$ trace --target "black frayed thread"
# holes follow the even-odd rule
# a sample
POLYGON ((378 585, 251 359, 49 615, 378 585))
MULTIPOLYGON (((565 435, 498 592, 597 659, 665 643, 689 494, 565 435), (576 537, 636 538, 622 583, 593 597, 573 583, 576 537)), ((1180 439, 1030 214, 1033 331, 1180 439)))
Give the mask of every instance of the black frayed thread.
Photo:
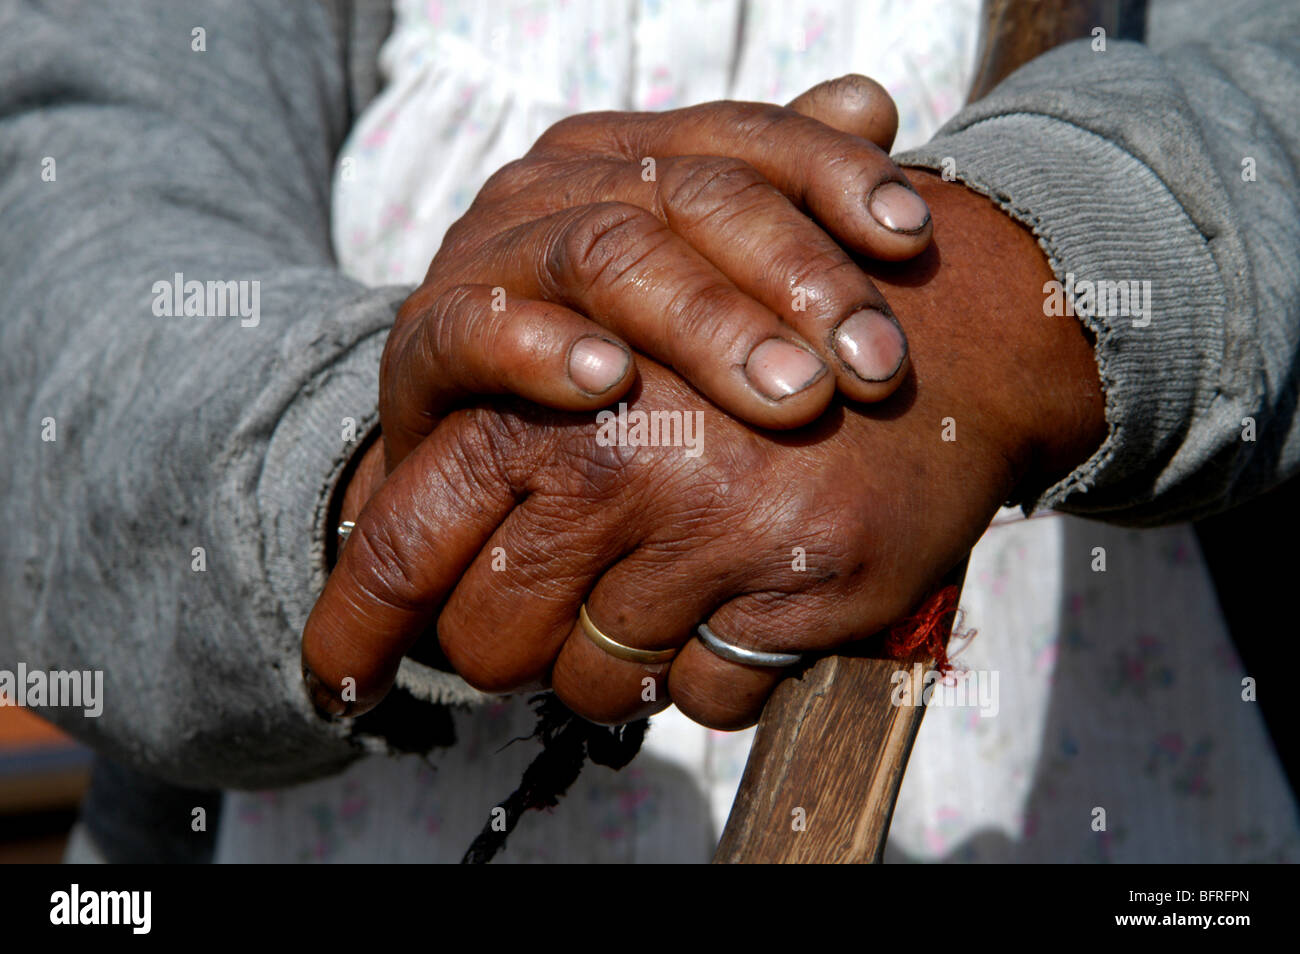
POLYGON ((505 811, 505 824, 502 830, 494 830, 491 816, 462 859, 464 864, 483 864, 491 861, 500 851, 526 810, 554 807, 577 778, 586 760, 617 770, 627 765, 640 750, 648 724, 645 719, 612 728, 591 723, 575 714, 550 693, 531 697, 538 719, 532 734, 524 738, 540 740, 543 750, 525 770, 519 786, 496 807, 505 811))

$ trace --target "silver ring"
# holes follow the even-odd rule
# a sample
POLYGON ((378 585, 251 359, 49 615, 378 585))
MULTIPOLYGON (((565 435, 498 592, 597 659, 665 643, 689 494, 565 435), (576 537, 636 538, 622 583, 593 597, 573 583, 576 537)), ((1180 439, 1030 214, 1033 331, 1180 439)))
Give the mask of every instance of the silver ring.
POLYGON ((733 645, 724 641, 717 636, 706 623, 700 623, 696 630, 702 643, 718 656, 726 660, 746 665, 775 668, 790 666, 802 660, 802 654, 769 652, 758 651, 733 645))
POLYGON ((337 527, 337 532, 340 546, 346 542, 355 526, 354 521, 344 521, 337 527))

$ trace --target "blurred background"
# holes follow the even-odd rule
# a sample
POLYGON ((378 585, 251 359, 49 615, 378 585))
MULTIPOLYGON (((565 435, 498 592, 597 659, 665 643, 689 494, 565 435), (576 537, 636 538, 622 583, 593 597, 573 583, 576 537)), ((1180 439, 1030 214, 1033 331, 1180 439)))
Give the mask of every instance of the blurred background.
POLYGON ((89 783, 91 752, 29 710, 12 705, 2 705, 0 709, 0 863, 58 863, 61 859, 68 835, 76 819, 78 807, 89 783))

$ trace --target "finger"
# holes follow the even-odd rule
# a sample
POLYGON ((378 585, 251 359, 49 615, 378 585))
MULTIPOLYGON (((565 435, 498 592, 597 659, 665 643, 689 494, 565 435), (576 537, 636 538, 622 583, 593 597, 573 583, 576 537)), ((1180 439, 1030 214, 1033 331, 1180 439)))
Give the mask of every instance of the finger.
POLYGON ((385 348, 379 402, 388 466, 390 470, 435 428, 443 416, 466 399, 481 395, 511 393, 545 406, 570 411, 595 410, 622 395, 636 378, 629 350, 596 323, 560 305, 507 295, 504 286, 462 285, 447 289, 429 303, 425 285, 408 299, 385 348))
POLYGON ((898 116, 896 105, 885 88, 873 79, 857 74, 848 74, 839 78, 819 83, 789 103, 788 108, 821 122, 835 129, 867 140, 887 153, 891 147, 897 132, 898 116))
POLYGON ((695 540, 685 556, 678 545, 646 543, 607 570, 594 585, 587 600, 590 619, 605 635, 625 646, 640 649, 679 648, 665 677, 662 667, 621 659, 596 644, 581 625, 574 625, 556 659, 551 677, 552 688, 571 709, 595 723, 618 724, 656 712, 667 697, 692 720, 716 729, 735 730, 754 724, 773 688, 790 673, 790 668, 745 664, 721 657, 699 640, 697 626, 705 620, 722 640, 743 649, 780 653, 820 652, 871 634, 901 612, 897 600, 885 596, 858 574, 837 573, 818 580, 792 568, 785 547, 768 548, 757 531, 742 560, 737 560, 734 534, 729 532, 713 540, 695 540))
MULTIPOLYGON (((611 567, 595 583, 586 602, 590 621, 605 635, 624 646, 642 650, 680 649, 691 641, 697 625, 742 589, 742 570, 736 560, 734 541, 695 540, 687 556, 682 555, 680 543, 648 541, 611 567)), ((672 697, 667 684, 669 665, 624 660, 592 640, 580 623, 573 624, 552 670, 552 687, 568 707, 594 722, 617 725, 661 710, 672 697)))
MULTIPOLYGON (((438 618, 438 639, 444 654, 460 676, 481 691, 499 693, 530 690, 547 686, 555 658, 577 619, 582 604, 594 581, 634 543, 637 521, 635 500, 622 494, 612 501, 597 490, 591 500, 572 494, 533 494, 504 520, 460 580, 438 618)), ((612 457, 592 465, 617 467, 612 457)))
POLYGON ((474 283, 494 280, 524 297, 558 301, 591 318, 637 350, 668 364, 722 408, 758 426, 786 429, 808 423, 825 409, 835 389, 835 380, 813 347, 770 310, 738 289, 724 274, 649 211, 623 203, 605 203, 568 210, 515 228, 489 241, 455 274, 441 276, 443 281, 474 283))
POLYGON ((837 243, 752 167, 741 160, 717 157, 687 156, 661 161, 654 181, 646 181, 635 166, 617 164, 593 186, 591 198, 624 202, 651 210, 746 294, 777 314, 815 349, 826 365, 836 370, 841 392, 855 401, 878 401, 894 392, 909 368, 906 337, 884 298, 866 274, 837 243))
POLYGON ((403 656, 428 627, 439 607, 491 533, 515 504, 514 494, 486 429, 494 418, 485 412, 461 412, 460 420, 450 421, 428 438, 386 479, 363 509, 305 626, 303 637, 304 676, 317 707, 336 715, 356 715, 374 706, 389 690, 403 656))
MULTIPOLYGON (((612 567, 596 582, 586 603, 590 622, 609 638, 626 647, 643 650, 679 649, 689 640, 695 624, 727 596, 730 581, 717 577, 702 577, 685 568, 686 562, 698 567, 697 560, 684 561, 670 549, 648 548, 636 552, 612 567)), ((666 707, 671 698, 666 685, 671 663, 645 663, 620 658, 593 642, 580 622, 574 621, 552 670, 552 688, 571 709, 589 720, 604 724, 620 724, 655 713, 666 707)))
MULTIPOLYGON (((735 591, 728 582, 736 563, 734 545, 708 546, 710 528, 720 528, 751 508, 718 491, 679 491, 693 460, 683 448, 662 446, 629 449, 596 441, 568 426, 560 450, 550 449, 546 470, 533 478, 547 489, 533 493, 504 520, 446 602, 437 625, 444 654, 470 684, 495 693, 549 684, 557 654, 571 639, 584 601, 600 621, 607 615, 615 638, 624 632, 623 611, 645 619, 654 629, 629 637, 627 644, 645 646, 644 639, 673 638, 677 646, 690 637, 689 624, 735 591), (606 607, 602 592, 623 590, 620 579, 636 585, 631 599, 606 607), (667 595, 675 605, 685 590, 705 609, 656 604, 657 595, 667 595), (691 539, 684 554, 684 533, 691 539), (675 612, 681 623, 670 624, 675 612)), ((642 669, 630 692, 619 683, 601 688, 604 677, 598 665, 592 669, 581 714, 623 722, 639 713, 642 669)), ((646 361, 640 396, 664 406, 683 402, 701 406, 684 385, 654 362, 646 361)), ((666 704, 661 692, 646 700, 654 710, 666 704)), ((757 469, 763 459, 756 455, 748 459, 757 469)), ((649 670, 665 676, 666 665, 649 670)), ((613 657, 598 662, 622 663, 613 657)))
MULTIPOLYGON (((793 592, 779 589, 746 593, 719 605, 707 622, 717 638, 735 647, 762 652, 804 655, 825 652, 851 642, 869 637, 903 612, 895 594, 882 594, 876 578, 855 582, 840 578, 793 592)), ((675 658, 668 679, 669 691, 680 711, 695 721, 716 729, 737 730, 756 723, 773 688, 790 673, 790 667, 746 665, 722 658, 697 635, 675 658)))
POLYGON ((347 483, 339 515, 341 520, 354 522, 366 503, 384 481, 386 474, 384 455, 384 442, 382 438, 375 441, 364 453, 347 483))
POLYGON ((915 256, 929 245, 933 232, 928 207, 892 160, 875 145, 788 109, 758 104, 715 103, 726 119, 704 112, 706 107, 692 107, 677 127, 660 128, 645 142, 646 154, 681 154, 686 141, 706 136, 710 147, 705 154, 734 156, 750 163, 777 187, 803 205, 829 232, 863 255, 885 260, 903 260, 915 256), (658 136, 665 137, 661 146, 652 146, 658 136))
POLYGON ((742 665, 722 658, 711 651, 697 638, 689 642, 675 658, 667 680, 669 693, 680 711, 695 722, 719 731, 736 731, 749 727, 757 722, 768 699, 780 681, 790 674, 787 668, 742 665))
MULTIPOLYGON (((896 164, 876 145, 788 108, 759 103, 719 102, 661 113, 639 114, 625 123, 619 141, 610 148, 619 156, 643 166, 648 158, 687 155, 725 156, 746 161, 811 215, 842 243, 863 255, 884 260, 904 260, 921 253, 930 243, 933 229, 928 208, 896 164)), ((608 116, 589 114, 560 122, 539 140, 536 148, 542 156, 560 149, 589 148, 608 139, 608 116)))

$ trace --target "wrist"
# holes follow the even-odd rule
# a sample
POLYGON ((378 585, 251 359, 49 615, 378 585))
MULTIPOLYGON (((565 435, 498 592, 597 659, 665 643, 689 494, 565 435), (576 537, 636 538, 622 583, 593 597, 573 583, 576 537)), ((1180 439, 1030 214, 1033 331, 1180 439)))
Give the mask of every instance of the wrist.
POLYGON ((954 419, 964 418, 1008 462, 1009 500, 1031 500, 1089 458, 1107 437, 1104 403, 1091 335, 1076 318, 1046 316, 1044 285, 1056 277, 1032 234, 982 195, 926 171, 908 169, 908 177, 931 208, 935 223, 934 246, 915 261, 892 266, 868 265, 905 326, 918 376, 918 393, 933 391, 936 411, 951 406, 954 419))

